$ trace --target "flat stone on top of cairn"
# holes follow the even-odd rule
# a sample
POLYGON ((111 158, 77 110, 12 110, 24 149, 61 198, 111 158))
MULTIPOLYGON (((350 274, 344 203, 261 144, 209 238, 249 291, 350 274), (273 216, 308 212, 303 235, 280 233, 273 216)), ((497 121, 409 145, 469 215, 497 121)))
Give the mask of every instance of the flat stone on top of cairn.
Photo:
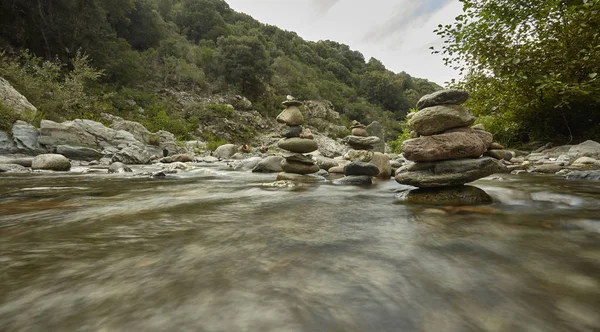
POLYGON ((300 109, 303 103, 288 95, 288 99, 282 103, 285 108, 275 119, 280 123, 286 124, 281 134, 282 138, 277 144, 279 148, 290 152, 282 154, 284 159, 281 163, 283 173, 279 173, 277 180, 284 180, 298 182, 314 182, 326 179, 311 174, 318 172, 320 169, 310 155, 304 154, 318 150, 318 145, 314 139, 312 133, 308 130, 303 128, 304 118, 300 109))

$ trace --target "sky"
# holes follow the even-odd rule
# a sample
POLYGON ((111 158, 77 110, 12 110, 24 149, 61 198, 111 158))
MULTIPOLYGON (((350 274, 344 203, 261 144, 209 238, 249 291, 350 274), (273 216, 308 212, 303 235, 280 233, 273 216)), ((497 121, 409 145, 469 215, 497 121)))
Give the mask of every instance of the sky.
POLYGON ((440 24, 451 24, 455 17, 461 13, 462 6, 458 0, 226 0, 234 10, 245 13, 263 23, 277 26, 285 30, 294 31, 304 39, 313 41, 324 40, 332 40, 349 45, 351 49, 360 51, 367 60, 372 57, 382 61, 387 68, 397 73, 403 71, 414 77, 425 78, 442 85, 453 78, 458 78, 458 73, 443 64, 442 55, 431 55, 430 45, 439 49, 442 44, 441 39, 432 31, 440 24))

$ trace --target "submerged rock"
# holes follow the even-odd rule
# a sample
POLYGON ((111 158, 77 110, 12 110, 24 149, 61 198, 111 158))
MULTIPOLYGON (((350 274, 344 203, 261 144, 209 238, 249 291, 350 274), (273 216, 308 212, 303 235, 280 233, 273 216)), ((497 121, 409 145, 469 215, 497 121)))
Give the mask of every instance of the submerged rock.
POLYGON ((342 178, 334 180, 332 184, 343 185, 372 185, 373 183, 372 178, 371 176, 363 175, 349 175, 351 176, 346 176, 342 178))
POLYGON ((475 205, 486 204, 490 204, 493 200, 486 192, 479 188, 472 186, 465 186, 448 187, 444 188, 422 188, 404 191, 400 193, 396 196, 398 201, 406 203, 415 204, 440 205, 447 206, 475 205))

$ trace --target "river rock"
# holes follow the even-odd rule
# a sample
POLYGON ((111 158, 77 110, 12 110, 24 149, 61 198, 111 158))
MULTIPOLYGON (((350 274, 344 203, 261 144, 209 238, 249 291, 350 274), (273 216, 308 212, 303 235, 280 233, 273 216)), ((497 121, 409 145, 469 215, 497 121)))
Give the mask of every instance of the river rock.
POLYGON ((8 107, 13 110, 18 114, 32 119, 35 115, 37 111, 36 107, 29 102, 25 96, 20 93, 4 78, 0 77, 0 102, 1 102, 8 107))
POLYGON ((234 144, 225 144, 216 148, 212 155, 215 157, 219 158, 228 159, 230 158, 238 152, 238 146, 234 144))
POLYGON ((375 176, 383 179, 388 179, 391 177, 392 171, 392 166, 389 159, 385 154, 378 152, 374 152, 373 159, 369 162, 374 165, 379 169, 379 173, 375 176))
POLYGON ((108 171, 110 173, 116 173, 133 172, 133 171, 130 167, 125 164, 121 162, 114 162, 109 166, 108 171))
POLYGON ((488 156, 496 159, 501 160, 505 159, 505 151, 503 150, 487 150, 484 154, 484 156, 488 156))
POLYGON ((100 152, 96 150, 91 148, 81 147, 76 147, 65 145, 60 145, 56 147, 56 153, 64 156, 70 159, 75 160, 80 160, 89 161, 98 160, 103 156, 100 152))
POLYGON ((592 170, 588 171, 573 171, 567 174, 565 178, 568 180, 591 180, 600 181, 600 170, 592 170))
POLYGON ((278 174, 276 180, 279 181, 289 181, 301 183, 310 183, 323 182, 327 180, 323 177, 318 175, 311 174, 307 175, 282 172, 278 174))
POLYGON ((339 165, 337 161, 331 158, 323 157, 325 156, 317 156, 316 158, 315 156, 316 163, 320 168, 324 170, 328 170, 333 167, 335 167, 339 165))
POLYGON ((0 164, 16 164, 25 167, 31 167, 34 157, 20 157, 22 156, 16 157, 6 157, 0 156, 0 164))
POLYGON ((590 140, 588 140, 580 144, 570 147, 568 152, 570 155, 591 157, 594 158, 600 158, 600 143, 590 140))
POLYGON ((431 161, 455 159, 466 158, 477 158, 487 151, 487 147, 477 134, 470 132, 453 132, 430 136, 426 136, 414 139, 410 139, 403 142, 402 147, 402 153, 405 158, 412 161, 431 161))
MULTIPOLYGON (((492 142, 492 143, 489 147, 490 150, 504 150, 505 148, 504 146, 496 142, 492 142)), ((473 126, 472 129, 475 129, 473 126)), ((481 130, 483 130, 482 128, 481 130)))
POLYGON ((486 131, 482 130, 475 130, 471 128, 467 127, 464 127, 460 128, 456 128, 448 130, 443 133, 465 132, 463 133, 465 133, 477 135, 482 141, 488 150, 491 145, 492 145, 493 141, 493 135, 490 133, 486 131))
POLYGON ((300 134, 301 136, 303 130, 302 126, 289 126, 285 126, 284 125, 281 133, 281 137, 288 138, 300 137, 300 134))
POLYGON ((16 145, 15 145, 13 140, 7 132, 0 130, 0 154, 7 154, 11 153, 16 152, 16 145))
POLYGON ((285 150, 296 153, 309 153, 318 150, 318 145, 316 141, 311 139, 293 138, 283 138, 278 143, 278 147, 285 150))
POLYGON ((580 157, 571 164, 574 166, 581 166, 596 165, 600 165, 600 161, 597 160, 593 158, 587 157, 580 157))
POLYGON ((334 158, 338 156, 342 156, 348 149, 345 145, 342 144, 338 141, 321 134, 315 134, 314 140, 318 143, 318 150, 320 154, 326 157, 330 158, 334 158))
POLYGON ((117 161, 122 162, 128 164, 146 164, 150 161, 152 157, 149 153, 143 146, 139 145, 131 145, 124 148, 113 154, 112 161, 117 161))
POLYGON ((180 162, 184 163, 189 162, 194 162, 195 160, 194 156, 193 155, 185 154, 175 154, 177 155, 173 155, 172 158, 174 162, 180 162))
POLYGON ((0 164, 0 173, 29 173, 31 170, 21 165, 15 164, 0 164))
POLYGON ((290 161, 303 163, 311 165, 315 164, 315 162, 312 157, 313 156, 296 153, 283 153, 282 155, 286 160, 290 161))
POLYGON ((35 157, 32 162, 32 170, 42 170, 63 171, 67 171, 71 169, 71 164, 69 160, 65 156, 58 154, 42 154, 35 157))
POLYGON ((363 150, 350 150, 344 155, 344 159, 345 159, 352 162, 356 161, 369 162, 373 159, 374 153, 373 151, 363 150))
POLYGON ((283 158, 279 156, 269 156, 259 162, 252 170, 252 172, 259 173, 276 173, 283 172, 281 165, 283 158))
POLYGON ((145 127, 141 124, 137 122, 125 120, 121 118, 116 116, 112 116, 113 123, 108 127, 118 131, 121 130, 126 131, 130 133, 138 140, 144 144, 149 144, 151 143, 156 144, 159 142, 151 142, 151 132, 145 127))
POLYGON ((347 176, 357 175, 376 176, 380 173, 379 169, 373 164, 368 163, 366 162, 356 161, 352 162, 344 167, 344 174, 347 176))
POLYGON ((254 169, 258 164, 260 162, 263 160, 261 157, 251 157, 246 159, 236 162, 234 166, 234 170, 239 171, 249 171, 254 169))
POLYGON ((284 123, 289 126, 298 126, 304 124, 304 118, 298 106, 289 106, 284 110, 277 116, 276 121, 280 123, 284 123))
POLYGON ((440 188, 422 188, 404 191, 400 193, 396 196, 399 201, 404 203, 430 205, 456 206, 490 204, 493 200, 486 192, 479 188, 471 186, 464 185, 462 186, 440 188))
POLYGON ((351 176, 346 176, 342 178, 334 180, 332 184, 341 185, 371 185, 373 184, 372 177, 367 175, 349 175, 351 176))
POLYGON ((318 172, 320 168, 317 164, 308 164, 300 162, 293 161, 287 160, 289 159, 284 159, 281 163, 281 167, 283 171, 287 173, 306 174, 310 174, 318 172))
POLYGON ((533 170, 534 172, 541 173, 550 174, 554 174, 561 170, 561 166, 557 164, 542 164, 544 165, 539 165, 534 167, 533 170))
POLYGON ((506 167, 492 158, 486 157, 476 159, 462 159, 433 162, 413 163, 403 167, 403 170, 396 174, 395 179, 398 183, 422 188, 443 187, 462 185, 490 175, 496 173, 506 172, 506 167))
POLYGON ((416 106, 419 111, 425 108, 440 105, 459 105, 465 102, 469 97, 468 91, 453 89, 449 89, 445 90, 441 90, 421 97, 416 106))
POLYGON ((369 136, 366 129, 364 128, 354 128, 351 130, 351 134, 355 136, 364 137, 365 137, 369 136))
POLYGON ((383 125, 377 121, 373 122, 367 126, 366 130, 367 130, 369 136, 374 136, 379 138, 380 139, 378 143, 371 144, 373 145, 373 151, 376 152, 384 153, 385 151, 385 131, 383 125))
POLYGON ((475 122, 476 118, 465 107, 457 105, 443 105, 439 106, 435 106, 423 109, 413 115, 413 116, 408 122, 408 126, 419 135, 427 136, 443 132, 449 129, 469 126, 475 122))
POLYGON ((344 174, 344 167, 342 166, 335 166, 328 169, 328 173, 340 174, 344 174))
POLYGON ((12 136, 18 150, 19 150, 25 153, 38 153, 42 150, 38 142, 39 133, 37 129, 32 125, 24 121, 18 120, 13 124, 12 129, 12 136))

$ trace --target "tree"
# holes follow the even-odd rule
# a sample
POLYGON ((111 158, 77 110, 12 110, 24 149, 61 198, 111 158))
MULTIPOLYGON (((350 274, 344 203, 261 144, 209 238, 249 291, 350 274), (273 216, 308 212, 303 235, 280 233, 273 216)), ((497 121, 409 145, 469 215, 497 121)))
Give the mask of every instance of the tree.
POLYGON ((457 86, 469 90, 472 96, 469 105, 476 114, 481 115, 496 135, 508 142, 514 142, 520 139, 544 139, 562 137, 573 139, 599 135, 600 114, 596 111, 600 103, 600 61, 600 0, 551 0, 529 1, 505 0, 460 0, 463 4, 463 14, 459 15, 453 24, 441 26, 435 31, 445 40, 443 49, 433 52, 443 54, 445 63, 460 71, 465 76, 461 82, 454 82, 457 86))

